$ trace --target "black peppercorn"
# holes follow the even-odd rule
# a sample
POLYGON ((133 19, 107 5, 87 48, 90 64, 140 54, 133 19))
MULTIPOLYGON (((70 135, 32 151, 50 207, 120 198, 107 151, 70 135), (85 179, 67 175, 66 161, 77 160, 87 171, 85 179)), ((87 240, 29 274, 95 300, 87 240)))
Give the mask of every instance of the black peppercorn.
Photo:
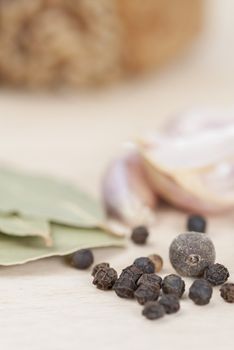
POLYGON ((177 296, 173 294, 163 294, 159 301, 160 304, 164 307, 165 311, 167 314, 171 314, 176 312, 180 309, 180 305, 179 300, 177 296))
POLYGON ((109 263, 107 263, 103 262, 105 263, 100 263, 94 266, 93 271, 92 269, 92 274, 90 275, 94 276, 95 276, 95 275, 99 269, 105 268, 109 268, 110 267, 109 263))
POLYGON ((224 284, 227 280, 229 277, 229 272, 227 268, 223 265, 218 263, 216 263, 209 266, 205 270, 204 274, 204 278, 214 286, 224 284))
POLYGON ((126 298, 129 299, 134 298, 134 293, 137 287, 135 282, 131 279, 125 277, 123 278, 118 278, 113 287, 114 290, 117 295, 122 298, 126 298))
POLYGON ((212 288, 209 282, 203 279, 199 279, 194 281, 189 290, 189 298, 193 300, 195 304, 200 305, 204 305, 208 304, 212 296, 212 292, 213 292, 212 288))
POLYGON ((142 271, 136 266, 135 265, 131 265, 124 269, 121 273, 119 277, 116 281, 113 287, 113 288, 118 296, 124 298, 134 298, 134 293, 137 288, 137 284, 136 284, 138 280, 141 276, 142 275, 142 271))
POLYGON ((71 263, 75 268, 80 269, 82 270, 87 269, 93 264, 94 260, 93 254, 91 250, 87 249, 81 249, 73 254, 71 258, 71 263))
POLYGON ((153 262, 153 263, 155 267, 155 272, 160 272, 162 270, 163 264, 163 260, 161 256, 156 254, 152 254, 147 257, 153 262))
POLYGON ((93 284, 97 286, 97 288, 101 289, 102 290, 107 290, 112 288, 117 279, 117 273, 113 268, 105 267, 103 268, 99 268, 94 277, 93 284))
POLYGON ((225 283, 221 288, 220 290, 221 296, 226 302, 230 303, 234 303, 234 283, 225 283))
POLYGON ((152 301, 146 303, 142 312, 142 313, 146 318, 150 320, 154 320, 162 317, 165 315, 165 311, 164 307, 158 302, 156 301, 152 301))
POLYGON ((171 263, 174 268, 180 275, 184 276, 195 277, 199 277, 203 275, 204 271, 209 265, 214 263, 215 259, 215 249, 213 243, 207 235, 203 233, 198 234, 193 232, 181 234, 173 240, 170 247, 169 254, 171 263))
POLYGON ((204 217, 197 215, 190 215, 187 222, 187 229, 188 231, 192 231, 196 232, 205 233, 206 231, 206 221, 204 217))
POLYGON ((119 277, 120 279, 125 277, 131 279, 136 283, 142 275, 144 273, 138 267, 133 264, 134 265, 131 265, 122 270, 122 271, 119 277))
POLYGON ((149 235, 149 232, 146 226, 137 226, 139 227, 135 227, 132 232, 131 238, 133 242, 139 245, 144 245, 146 242, 149 235))
POLYGON ((162 280, 162 278, 156 274, 154 273, 150 274, 143 274, 139 279, 137 282, 137 284, 138 286, 142 284, 147 284, 156 285, 160 288, 161 288, 162 280))
POLYGON ((163 280, 162 285, 162 289, 165 294, 173 294, 179 297, 180 298, 183 294, 185 290, 185 284, 181 277, 174 274, 173 274, 166 276, 163 280))
POLYGON ((136 290, 134 294, 134 296, 139 303, 140 304, 142 305, 149 301, 153 301, 157 300, 160 294, 160 287, 157 285, 145 284, 141 284, 136 290))
POLYGON ((154 273, 155 271, 155 267, 153 263, 149 258, 145 257, 142 257, 138 258, 134 261, 133 265, 135 265, 138 269, 142 271, 142 273, 149 273, 147 274, 154 273))

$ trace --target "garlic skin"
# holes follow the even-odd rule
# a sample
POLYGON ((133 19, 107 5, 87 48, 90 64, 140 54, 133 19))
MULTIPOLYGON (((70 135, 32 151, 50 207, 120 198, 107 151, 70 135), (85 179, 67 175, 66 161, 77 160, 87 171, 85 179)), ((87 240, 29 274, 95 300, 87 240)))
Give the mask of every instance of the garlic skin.
POLYGON ((145 174, 141 157, 136 150, 132 150, 124 155, 115 159, 109 166, 104 176, 102 184, 102 197, 105 210, 108 216, 119 220, 131 227, 144 224, 149 226, 154 224, 156 218, 154 211, 157 205, 157 197, 154 190, 150 185, 145 174))
POLYGON ((225 212, 234 208, 234 119, 211 118, 209 114, 199 112, 200 114, 194 113, 187 115, 177 122, 174 122, 160 134, 156 134, 148 138, 143 138, 139 143, 139 150, 144 164, 144 168, 150 183, 158 195, 173 205, 191 212, 203 214, 209 214, 225 212))

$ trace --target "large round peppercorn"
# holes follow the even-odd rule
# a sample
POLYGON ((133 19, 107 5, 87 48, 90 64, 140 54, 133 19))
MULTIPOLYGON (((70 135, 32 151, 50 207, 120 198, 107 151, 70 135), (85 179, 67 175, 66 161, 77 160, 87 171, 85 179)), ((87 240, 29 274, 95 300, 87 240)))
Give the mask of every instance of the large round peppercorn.
POLYGON ((161 288, 162 280, 162 278, 156 274, 154 273, 150 273, 152 274, 143 274, 139 279, 137 282, 137 284, 138 286, 142 284, 145 284, 158 285, 160 289, 161 288))
POLYGON ((98 270, 104 268, 108 268, 110 267, 109 263, 107 263, 103 262, 105 263, 100 263, 94 266, 92 272, 92 276, 94 277, 98 270))
POLYGON ((209 265, 214 263, 215 259, 215 249, 213 244, 209 237, 205 233, 198 234, 194 232, 187 233, 181 234, 174 239, 170 246, 169 253, 171 263, 174 268, 180 275, 184 276, 195 277, 199 277, 203 275, 204 271, 209 265))
POLYGON ((183 294, 185 290, 185 283, 181 278, 181 277, 174 274, 173 274, 166 276, 163 280, 162 285, 162 289, 165 294, 173 294, 180 298, 183 294))
POLYGON ((230 303, 234 303, 234 283, 226 283, 221 287, 220 292, 221 296, 225 301, 230 303))
POLYGON ((143 305, 147 302, 149 301, 153 301, 157 300, 160 294, 160 288, 158 285, 146 284, 141 284, 136 290, 134 294, 134 296, 138 302, 139 304, 143 305))
POLYGON ((163 317, 165 314, 165 310, 163 306, 158 302, 156 301, 151 301, 153 302, 148 302, 146 303, 142 312, 142 313, 147 319, 154 320, 163 317))
POLYGON ((138 269, 142 271, 142 273, 154 273, 155 271, 155 267, 153 263, 149 258, 145 257, 139 257, 141 258, 137 258, 134 262, 133 265, 135 265, 138 269))
POLYGON ((106 267, 103 268, 99 268, 94 277, 93 284, 97 286, 98 289, 105 290, 111 289, 116 281, 118 276, 117 277, 117 272, 112 268, 106 267))
POLYGON ((155 267, 155 272, 160 272, 162 270, 163 264, 163 260, 161 256, 156 254, 152 254, 147 257, 153 262, 153 263, 155 267))
POLYGON ((206 232, 206 220, 202 216, 196 215, 190 215, 187 222, 187 227, 188 231, 190 231, 204 233, 206 232))
POLYGON ((159 301, 160 304, 164 307, 165 311, 167 314, 171 314, 176 312, 180 309, 180 305, 179 300, 177 296, 173 294, 163 294, 160 300, 159 301))
POLYGON ((204 278, 214 286, 224 284, 227 280, 229 277, 229 272, 227 268, 223 265, 218 263, 207 266, 209 267, 205 269, 204 275, 204 278))
POLYGON ((195 304, 200 305, 204 305, 208 304, 212 296, 212 292, 213 292, 211 285, 206 280, 202 279, 199 279, 194 281, 189 290, 189 298, 193 300, 195 304))
POLYGON ((146 226, 137 226, 139 227, 135 227, 132 232, 131 238, 134 243, 140 245, 144 245, 146 242, 149 235, 149 232, 146 226))
POLYGON ((73 254, 71 258, 71 264, 78 269, 85 270, 83 269, 87 269, 93 264, 94 260, 93 254, 91 250, 87 249, 81 249, 73 254))

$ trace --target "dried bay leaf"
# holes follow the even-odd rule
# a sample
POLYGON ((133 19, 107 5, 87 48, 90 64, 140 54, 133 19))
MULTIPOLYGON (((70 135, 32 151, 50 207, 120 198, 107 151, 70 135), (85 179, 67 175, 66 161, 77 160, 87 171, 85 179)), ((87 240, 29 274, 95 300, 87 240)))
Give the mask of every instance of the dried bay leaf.
POLYGON ((100 205, 92 198, 73 185, 52 178, 25 174, 11 169, 0 168, 0 213, 9 214, 15 213, 27 217, 37 218, 56 223, 80 227, 94 227, 101 226, 100 223, 103 222, 103 214, 100 205))
POLYGON ((64 256, 83 248, 94 248, 112 246, 124 246, 124 239, 115 237, 99 229, 78 228, 62 226, 61 225, 51 224, 52 231, 53 247, 45 247, 41 239, 34 237, 20 237, 22 238, 0 234, 0 265, 7 266, 21 264, 31 261, 53 256, 64 256))
POLYGON ((31 236, 38 236, 42 237, 45 241, 46 245, 49 246, 52 244, 51 235, 51 231, 50 224, 46 221, 41 219, 37 219, 21 217, 14 215, 7 216, 0 216, 0 232, 6 234, 20 237, 31 236))

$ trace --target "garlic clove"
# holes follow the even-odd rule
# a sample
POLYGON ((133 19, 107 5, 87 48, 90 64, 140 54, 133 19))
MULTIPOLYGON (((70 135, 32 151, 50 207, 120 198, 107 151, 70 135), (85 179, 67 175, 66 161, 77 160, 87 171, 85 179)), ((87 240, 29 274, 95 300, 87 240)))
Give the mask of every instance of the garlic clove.
POLYGON ((134 150, 116 159, 111 163, 104 176, 102 187, 102 194, 103 202, 107 215, 120 220, 133 227, 141 224, 152 225, 155 220, 155 214, 154 210, 157 204, 157 197, 147 181, 144 170, 141 157, 135 150, 134 150))

